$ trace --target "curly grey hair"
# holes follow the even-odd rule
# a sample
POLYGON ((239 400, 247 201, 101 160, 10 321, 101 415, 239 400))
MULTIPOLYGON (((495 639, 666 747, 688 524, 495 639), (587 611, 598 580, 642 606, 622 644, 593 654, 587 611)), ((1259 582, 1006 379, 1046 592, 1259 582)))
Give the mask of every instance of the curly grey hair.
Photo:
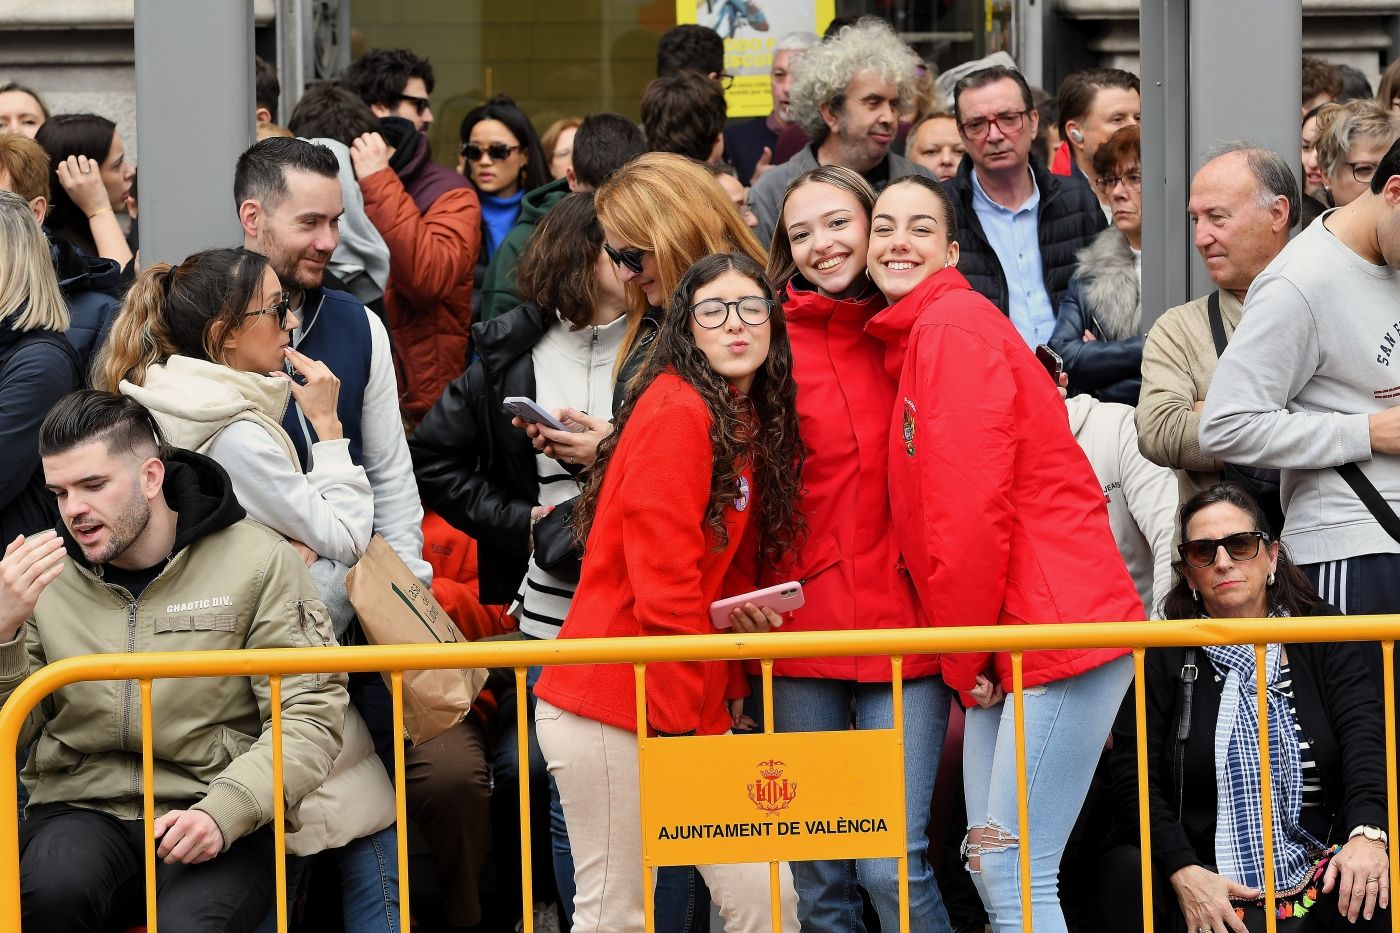
POLYGON ((872 17, 865 17, 807 51, 795 66, 791 91, 791 107, 801 127, 816 144, 823 142, 830 132, 820 113, 824 103, 838 112, 844 107, 846 89, 859 72, 873 72, 896 85, 901 102, 908 98, 919 59, 885 21, 872 17))

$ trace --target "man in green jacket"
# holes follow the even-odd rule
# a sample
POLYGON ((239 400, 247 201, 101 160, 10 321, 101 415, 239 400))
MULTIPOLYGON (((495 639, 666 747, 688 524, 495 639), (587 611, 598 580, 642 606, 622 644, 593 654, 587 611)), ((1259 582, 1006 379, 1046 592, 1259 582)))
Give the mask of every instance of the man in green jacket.
MULTIPOLYGON (((57 498, 63 528, 10 542, 0 563, 0 703, 34 670, 62 658, 97 653, 320 646, 335 644, 328 616, 302 559, 279 534, 245 519, 222 468, 202 455, 167 448, 150 413, 137 402, 119 395, 84 389, 59 401, 41 426, 40 451, 47 485, 57 498)), ((82 682, 63 688, 42 701, 27 720, 21 742, 36 741, 21 778, 32 795, 20 838, 22 907, 25 930, 95 931, 132 922, 121 906, 142 903, 144 847, 155 844, 162 930, 253 930, 272 904, 274 881, 270 686, 266 677, 160 679, 153 688, 155 839, 144 838, 140 691, 134 681, 82 682)), ((291 827, 296 828, 295 803, 325 780, 340 746, 347 701, 344 675, 284 676, 281 699, 285 795, 291 827)))

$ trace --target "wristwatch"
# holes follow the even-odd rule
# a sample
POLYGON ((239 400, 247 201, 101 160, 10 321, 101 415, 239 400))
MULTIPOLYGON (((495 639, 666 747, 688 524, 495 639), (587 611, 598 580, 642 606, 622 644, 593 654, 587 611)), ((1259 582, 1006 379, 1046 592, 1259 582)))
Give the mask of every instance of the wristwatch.
POLYGON ((1358 836, 1364 836, 1367 840, 1380 842, 1383 846, 1388 848, 1388 834, 1378 826, 1367 824, 1363 824, 1352 829, 1348 837, 1349 840, 1358 836))

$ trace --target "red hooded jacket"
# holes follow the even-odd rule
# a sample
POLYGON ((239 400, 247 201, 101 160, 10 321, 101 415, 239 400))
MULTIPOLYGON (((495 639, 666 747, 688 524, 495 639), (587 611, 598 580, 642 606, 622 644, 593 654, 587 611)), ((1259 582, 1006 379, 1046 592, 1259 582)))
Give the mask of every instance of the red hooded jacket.
MULTIPOLYGON (((1052 381, 1008 318, 970 286, 954 267, 937 272, 869 323, 867 331, 886 343, 886 368, 900 380, 891 428, 890 487, 895 532, 923 606, 936 626, 963 626, 1144 620, 1143 607, 1111 534, 1105 500, 1091 467, 1070 430, 1065 405, 1052 381)), ((1034 686, 1080 674, 1128 653, 1128 648, 1028 651, 1024 656, 1025 685, 1034 686)), ((1009 693, 1013 687, 1009 653, 974 652, 941 656, 943 679, 967 698, 978 674, 987 674, 1009 693)))
MULTIPOLYGON (((678 376, 667 372, 657 377, 638 399, 609 462, 586 545, 579 586, 558 638, 714 634, 707 607, 723 595, 749 592, 756 586, 756 527, 749 524, 758 504, 751 474, 744 471, 741 495, 723 512, 729 542, 719 551, 704 524, 714 462, 708 409, 696 390, 678 376)), ((653 730, 668 733, 722 734, 732 725, 725 701, 733 694, 730 678, 740 665, 714 661, 648 663, 645 677, 648 723, 653 730)), ((536 686, 537 696, 568 712, 623 729, 636 729, 635 680, 631 664, 547 666, 536 686)))
MULTIPOLYGON (((814 631, 905 628, 927 625, 892 532, 888 492, 889 448, 888 415, 895 401, 896 383, 883 369, 884 344, 865 333, 864 327, 886 302, 879 294, 860 301, 840 301, 789 285, 784 307, 794 363, 800 433, 806 449, 801 510, 807 524, 806 542, 776 571, 764 570, 760 584, 766 586, 796 579, 803 580, 805 605, 791 615, 781 631, 814 631)), ((891 666, 885 657, 777 659, 773 670, 779 676, 832 678, 865 682, 890 680, 891 666)), ((905 659, 904 677, 911 678, 938 674, 937 656, 918 656, 905 659)))

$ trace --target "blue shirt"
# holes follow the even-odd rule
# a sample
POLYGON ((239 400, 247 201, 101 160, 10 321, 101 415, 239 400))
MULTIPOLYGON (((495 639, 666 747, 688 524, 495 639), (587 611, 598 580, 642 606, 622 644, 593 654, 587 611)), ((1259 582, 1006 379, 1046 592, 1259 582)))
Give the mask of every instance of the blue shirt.
POLYGON ((1045 286, 1038 232, 1039 190, 1032 175, 1033 190, 1029 198, 1015 211, 993 201, 985 192, 974 169, 971 174, 973 185, 973 207, 989 243, 998 258, 1007 282, 1010 320, 1031 348, 1048 342, 1056 324, 1053 306, 1045 286))

